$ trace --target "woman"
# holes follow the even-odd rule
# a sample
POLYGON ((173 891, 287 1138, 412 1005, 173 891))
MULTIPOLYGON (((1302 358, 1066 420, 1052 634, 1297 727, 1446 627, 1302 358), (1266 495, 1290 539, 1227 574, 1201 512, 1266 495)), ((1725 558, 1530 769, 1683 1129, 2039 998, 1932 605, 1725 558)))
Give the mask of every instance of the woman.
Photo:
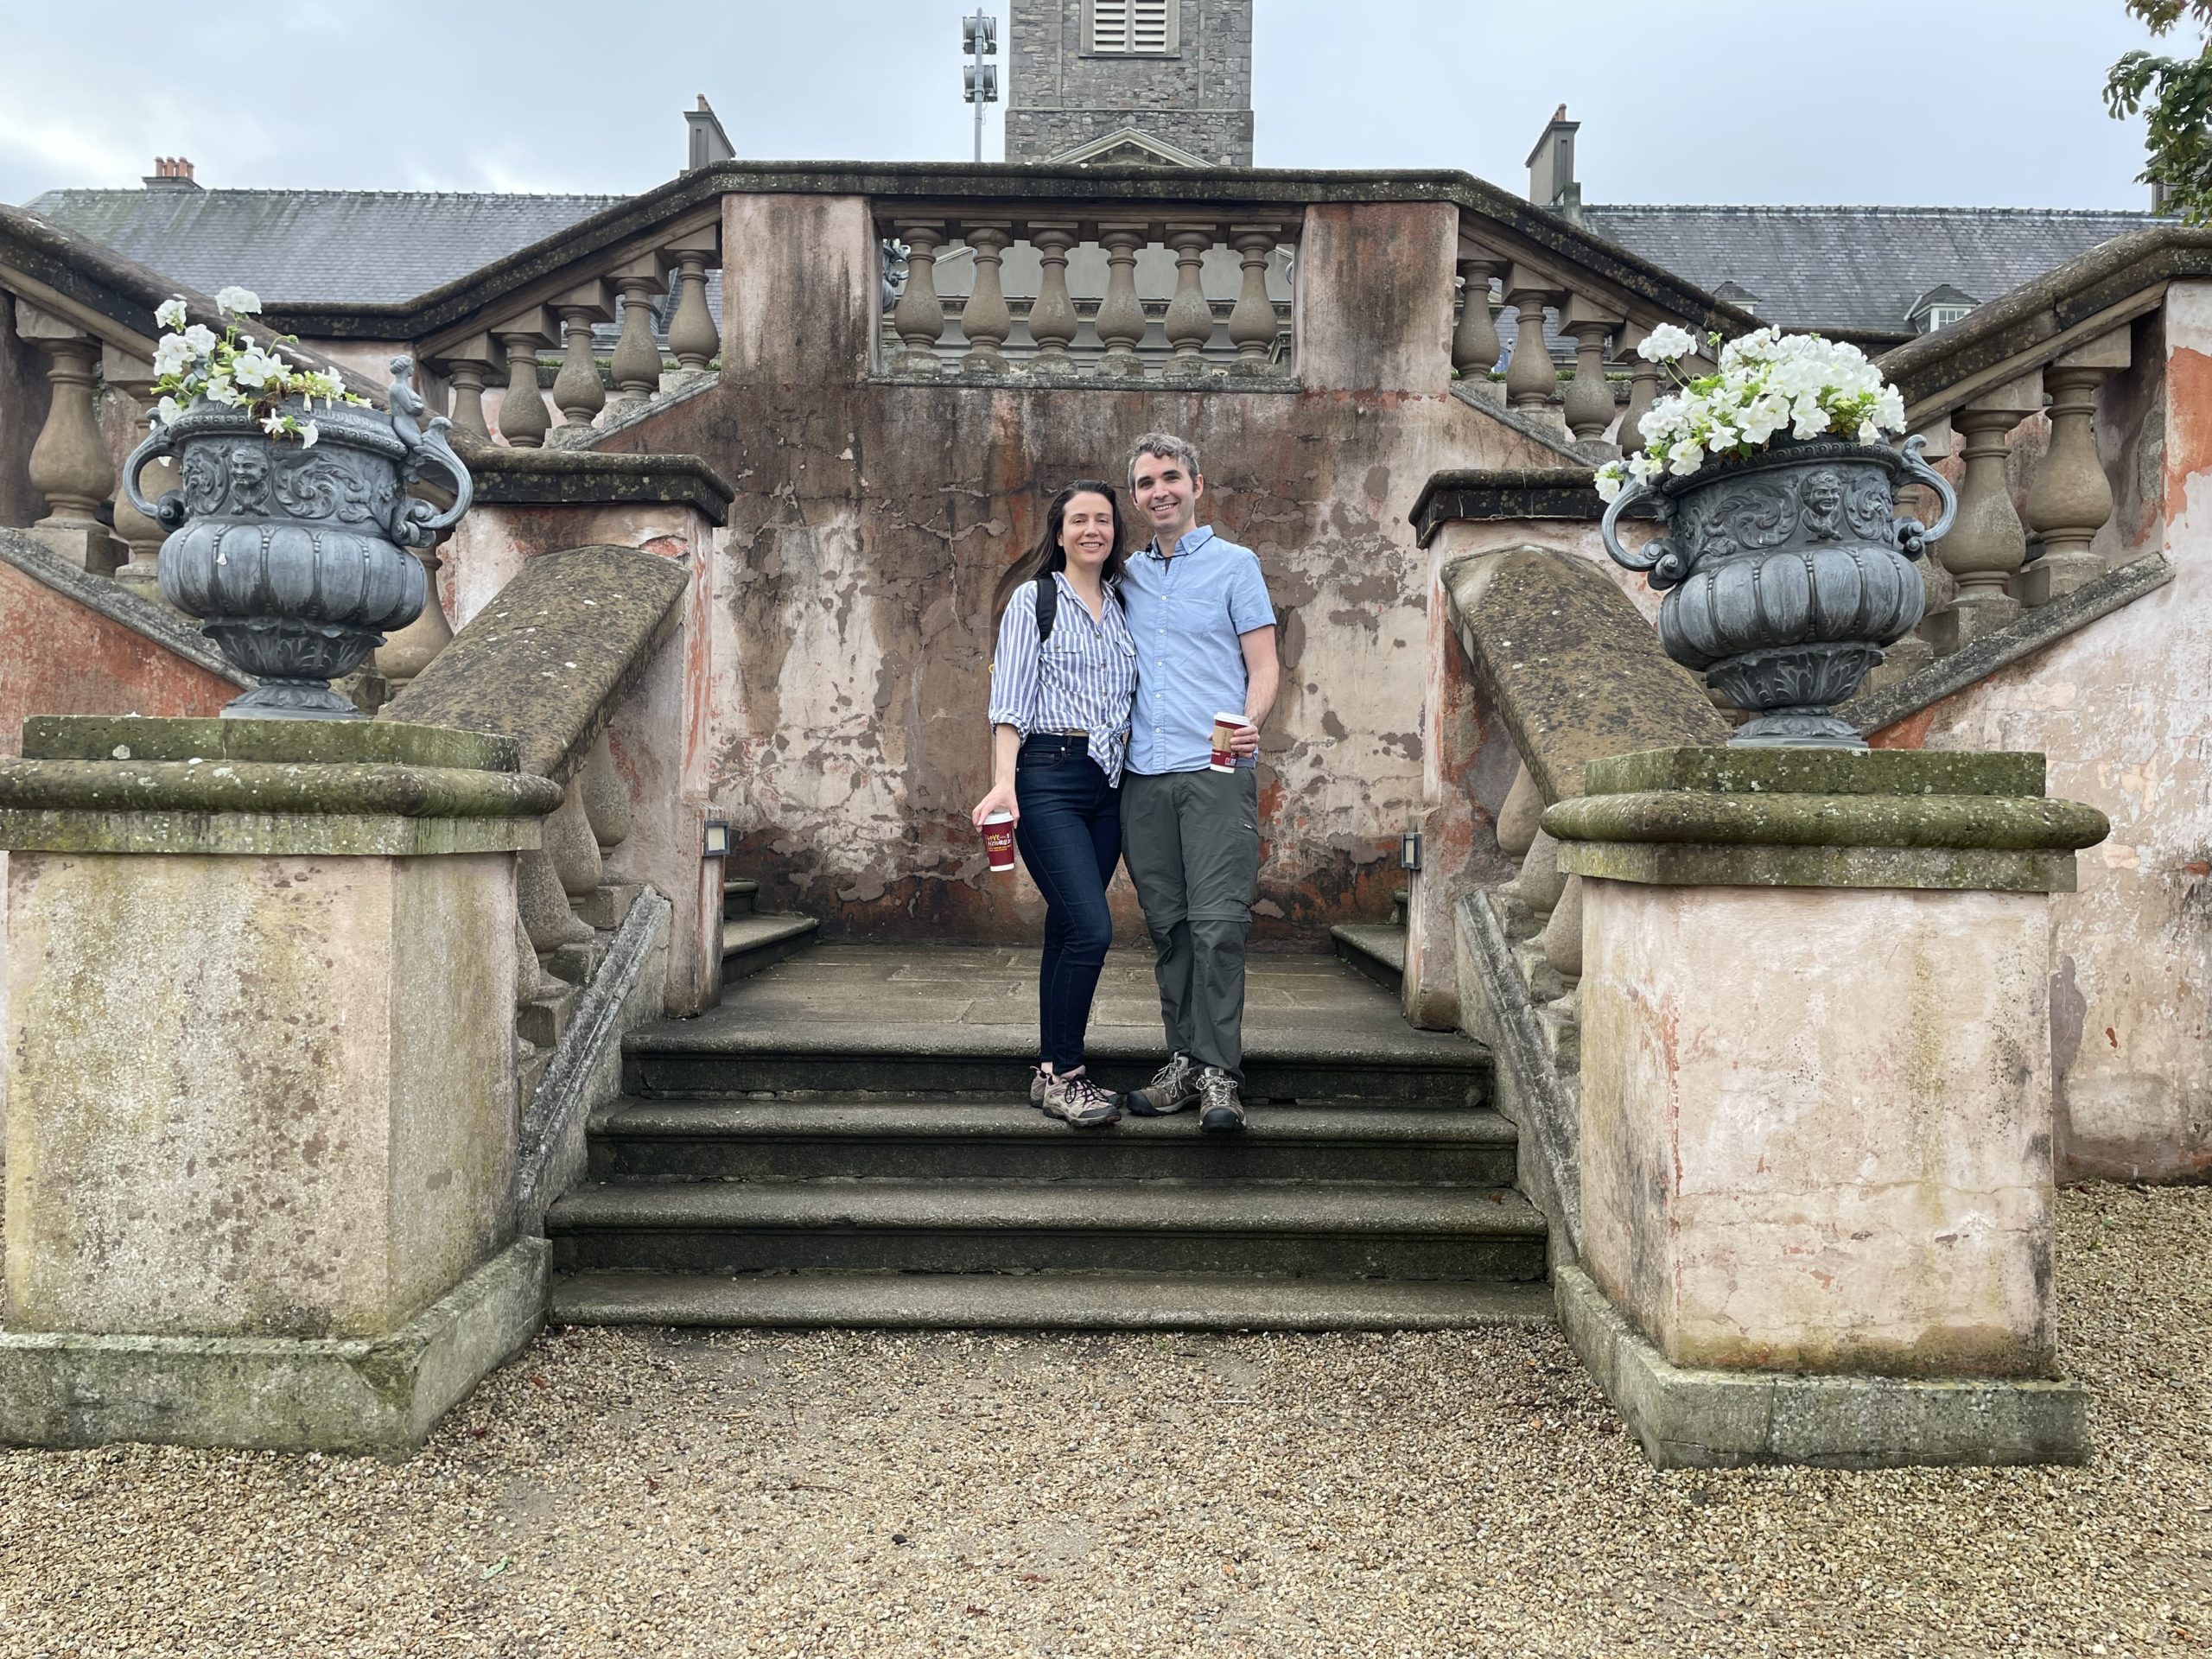
POLYGON ((1118 495, 1109 484, 1085 480, 1067 486, 1051 502, 1039 542, 1001 577, 993 601, 1001 613, 989 702, 994 746, 994 785, 972 811, 976 827, 996 810, 1014 814, 1017 847, 1047 906, 1039 983, 1040 1058, 1033 1077, 1031 1102, 1075 1128, 1104 1127, 1121 1119, 1121 1099, 1093 1084, 1085 1069, 1084 1037, 1112 931, 1105 891, 1120 853, 1119 784, 1128 738, 1135 671, 1135 649, 1116 589, 1124 565, 1118 495))

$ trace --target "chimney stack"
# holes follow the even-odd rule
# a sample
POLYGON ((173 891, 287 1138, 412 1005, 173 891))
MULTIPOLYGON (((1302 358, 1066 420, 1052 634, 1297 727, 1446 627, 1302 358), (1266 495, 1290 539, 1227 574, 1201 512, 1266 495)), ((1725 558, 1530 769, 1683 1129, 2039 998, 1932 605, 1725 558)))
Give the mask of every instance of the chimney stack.
POLYGON ((697 109, 684 113, 688 130, 688 160, 683 170, 687 173, 709 165, 734 159, 735 150, 703 93, 697 95, 697 109))
POLYGON ((1529 198, 1535 206, 1559 213, 1571 223, 1581 223, 1580 187, 1575 178, 1574 139, 1580 124, 1568 119, 1565 104, 1560 105, 1526 161, 1529 174, 1529 198))
POLYGON ((193 163, 186 158, 156 156, 155 160, 155 173, 143 178, 142 181, 148 189, 199 190, 203 188, 194 181, 193 163))

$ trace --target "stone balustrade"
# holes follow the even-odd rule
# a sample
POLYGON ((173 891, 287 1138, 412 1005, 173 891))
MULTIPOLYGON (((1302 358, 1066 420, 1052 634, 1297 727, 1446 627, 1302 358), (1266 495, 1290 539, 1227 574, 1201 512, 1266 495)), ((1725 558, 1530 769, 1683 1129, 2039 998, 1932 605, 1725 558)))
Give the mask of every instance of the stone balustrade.
POLYGON ((937 377, 1014 376, 1123 381, 1149 378, 1195 382, 1238 377, 1289 377, 1295 370, 1290 305, 1297 236, 1296 219, 1197 210, 1154 217, 1090 218, 1055 212, 1033 218, 993 207, 974 217, 894 211, 879 213, 877 229, 885 244, 904 251, 905 273, 883 321, 882 368, 895 374, 937 377))
POLYGON ((658 403, 699 385, 720 355, 720 331, 709 295, 719 284, 720 229, 690 215, 654 238, 643 251, 628 243, 564 272, 558 290, 528 290, 531 302, 518 308, 489 307, 464 325, 445 327, 423 346, 423 362, 445 389, 448 413, 457 427, 513 448, 588 447, 596 431, 642 416, 658 403), (486 408, 486 389, 500 389, 493 409, 486 408))
MULTIPOLYGON (((1957 523, 1933 552, 1929 612, 1917 632, 1936 656, 1947 656, 2108 575, 2119 548, 2110 534, 2116 494, 2099 446, 2100 390, 2132 366, 2130 332, 2120 329, 2063 353, 2009 381, 1980 388, 1922 429, 1934 451, 1950 461, 1960 499, 1957 523)), ((2138 439, 2124 408, 2114 407, 2102 426, 2115 454, 2138 439)))

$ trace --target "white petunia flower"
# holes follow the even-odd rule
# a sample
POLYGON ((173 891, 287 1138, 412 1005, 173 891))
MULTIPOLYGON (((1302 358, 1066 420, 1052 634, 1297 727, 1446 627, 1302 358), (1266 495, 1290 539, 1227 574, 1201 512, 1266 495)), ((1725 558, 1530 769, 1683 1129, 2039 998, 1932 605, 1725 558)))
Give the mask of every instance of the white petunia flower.
POLYGON ((1596 472, 1593 481, 1596 490, 1602 500, 1610 505, 1620 495, 1624 487, 1624 470, 1620 462, 1609 462, 1596 472))
POLYGON ((1688 329, 1671 324, 1662 324, 1653 330, 1637 347, 1637 354, 1645 361, 1656 362, 1676 359, 1689 353, 1694 349, 1695 339, 1688 329))
POLYGON ((261 309, 261 302, 254 291, 232 284, 220 289, 215 297, 218 306, 226 313, 240 315, 258 314, 261 309))
POLYGON ((168 334, 158 341, 153 356, 152 365, 156 378, 165 378, 181 374, 192 361, 194 354, 190 345, 182 335, 168 334))
POLYGON ((181 337, 194 357, 205 357, 212 354, 217 344, 217 336, 205 325, 194 324, 186 329, 181 337))
POLYGON ((173 396, 164 396, 158 401, 154 419, 162 424, 173 423, 182 412, 181 406, 173 396))
POLYGON ((236 389, 228 374, 216 374, 208 379, 202 394, 208 401, 231 407, 240 405, 248 400, 236 389))
POLYGON ((185 327, 187 321, 187 308, 183 296, 176 296, 157 307, 154 315, 157 324, 166 329, 180 330, 185 327))
POLYGON ((312 448, 319 440, 320 434, 317 423, 311 420, 305 423, 298 428, 302 448, 312 448))
POLYGON ((259 350, 250 350, 238 354, 232 361, 232 374, 238 384, 252 388, 264 387, 284 373, 283 365, 277 359, 259 350))
POLYGON ((286 430, 290 422, 290 417, 280 412, 270 412, 260 423, 264 431, 270 436, 279 435, 286 430))

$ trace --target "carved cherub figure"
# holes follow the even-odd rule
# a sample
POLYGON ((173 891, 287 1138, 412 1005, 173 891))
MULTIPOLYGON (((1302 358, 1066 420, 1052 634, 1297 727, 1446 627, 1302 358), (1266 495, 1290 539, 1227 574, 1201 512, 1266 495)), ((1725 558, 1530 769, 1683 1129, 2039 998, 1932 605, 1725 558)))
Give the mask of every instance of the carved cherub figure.
POLYGON ((1842 479, 1834 470, 1824 468, 1813 474, 1805 482, 1801 499, 1800 523, 1808 539, 1818 542, 1832 542, 1846 540, 1845 494, 1842 479))

